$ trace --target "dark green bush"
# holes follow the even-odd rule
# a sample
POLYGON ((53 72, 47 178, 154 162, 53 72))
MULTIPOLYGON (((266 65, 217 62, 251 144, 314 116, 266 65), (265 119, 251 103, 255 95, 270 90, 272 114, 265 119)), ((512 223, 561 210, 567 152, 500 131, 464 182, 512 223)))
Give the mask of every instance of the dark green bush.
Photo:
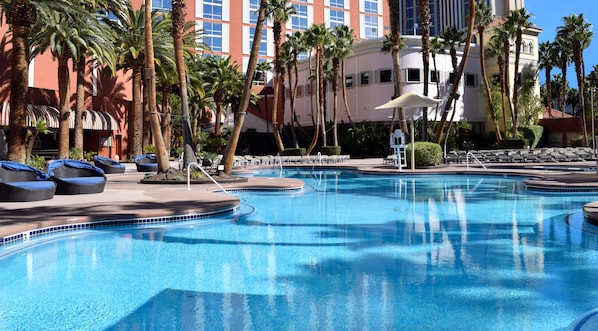
POLYGON ((340 155, 341 149, 341 147, 339 146, 323 146, 322 145, 321 150, 322 155, 340 155))
MULTIPOLYGON (((415 148, 414 152, 415 156, 415 163, 416 167, 429 166, 436 166, 440 164, 442 160, 442 149, 440 145, 435 143, 427 142, 415 142, 415 148)), ((411 145, 408 145, 407 152, 407 164, 410 164, 411 154, 411 145)))
POLYGON ((529 141, 529 147, 532 148, 538 147, 537 146, 541 139, 544 132, 544 127, 543 127, 539 125, 529 125, 531 126, 524 127, 520 127, 519 130, 523 135, 523 137, 529 141))
POLYGON ((304 148, 286 148, 282 153, 281 155, 284 156, 304 156, 306 151, 306 149, 304 148))

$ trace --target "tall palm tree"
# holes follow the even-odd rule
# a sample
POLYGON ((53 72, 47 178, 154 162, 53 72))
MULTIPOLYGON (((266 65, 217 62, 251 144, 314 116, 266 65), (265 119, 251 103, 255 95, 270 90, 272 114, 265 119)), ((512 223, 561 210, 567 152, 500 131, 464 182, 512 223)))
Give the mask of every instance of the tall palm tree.
POLYGON ((210 84, 213 94, 214 102, 216 106, 215 118, 216 118, 214 133, 215 136, 221 136, 221 121, 223 105, 229 103, 232 95, 239 93, 242 87, 242 77, 238 70, 238 64, 235 62, 231 62, 231 57, 211 57, 206 60, 209 70, 207 79, 210 84))
POLYGON ((513 111, 513 123, 512 129, 514 138, 518 138, 518 120, 519 114, 518 103, 518 99, 519 86, 522 79, 519 72, 519 66, 522 43, 523 30, 530 26, 530 19, 531 15, 527 12, 525 8, 519 8, 511 11, 507 19, 507 25, 512 27, 515 32, 515 51, 514 70, 512 98, 513 106, 512 113, 513 111))
POLYGON ((447 116, 454 101, 456 101, 460 81, 462 77, 468 59, 473 32, 475 17, 476 5, 474 1, 469 1, 469 11, 468 26, 463 54, 458 69, 455 74, 453 84, 446 101, 442 116, 439 130, 436 143, 440 144, 442 138, 447 116))
POLYGON ((503 118, 505 129, 507 131, 507 117, 511 117, 511 124, 513 119, 513 108, 510 87, 509 71, 511 39, 514 32, 510 26, 506 24, 503 24, 495 29, 496 34, 491 38, 489 48, 488 50, 491 55, 496 55, 499 67, 499 79, 503 109, 503 118))
POLYGON ((315 80, 316 84, 315 91, 317 101, 316 122, 314 135, 311 142, 306 151, 307 156, 311 153, 315 147, 321 133, 322 145, 327 146, 325 122, 324 120, 325 106, 325 86, 323 74, 324 70, 324 51, 327 45, 331 45, 332 41, 330 31, 326 28, 324 23, 321 24, 313 24, 306 32, 307 44, 313 48, 315 57, 315 80))
MULTIPOLYGON (((384 40, 382 41, 381 52, 386 53, 392 53, 394 47, 394 43, 392 33, 388 33, 390 34, 386 34, 384 40)), ((391 120, 391 124, 389 128, 391 134, 394 130, 394 125, 397 115, 397 109, 394 109, 391 120)), ((395 78, 396 74, 393 67, 392 75, 393 81, 393 86, 398 80, 401 85, 400 89, 402 92, 402 81, 401 77, 395 78)), ((399 125, 401 130, 408 130, 403 128, 404 124, 406 127, 406 120, 405 123, 399 118, 399 125)), ((399 52, 407 46, 404 44, 401 38, 399 46, 399 52)), ((404 117, 404 109, 399 109, 399 115, 402 113, 404 117)), ((392 88, 397 91, 396 85, 392 88)), ((396 93, 393 98, 397 96, 396 93)), ((403 132, 409 132, 405 131, 403 132)))
POLYGON ((287 71, 290 94, 291 118, 291 129, 292 141, 294 148, 299 148, 299 146, 295 129, 295 124, 298 122, 296 114, 296 102, 298 83, 298 62, 299 54, 304 50, 303 39, 304 34, 300 31, 297 31, 291 35, 287 34, 286 39, 287 39, 283 44, 283 49, 291 55, 291 59, 287 64, 287 71))
POLYGON ((35 56, 49 50, 58 64, 58 69, 57 73, 58 77, 59 113, 60 111, 58 137, 58 158, 66 158, 69 156, 70 106, 70 78, 68 65, 68 61, 72 59, 79 59, 81 51, 87 48, 87 44, 79 34, 81 21, 58 11, 40 11, 39 13, 42 19, 36 25, 43 24, 43 29, 40 25, 31 36, 31 45, 34 50, 31 55, 35 56))
POLYGON ((282 27, 296 12, 289 0, 270 0, 269 4, 271 13, 273 20, 274 50, 274 70, 275 74, 273 82, 274 86, 274 92, 272 118, 273 132, 274 137, 277 148, 280 153, 283 153, 284 147, 279 131, 278 116, 278 100, 281 89, 280 80, 282 79, 283 71, 283 67, 281 63, 282 41, 282 27))
POLYGON ((491 97, 491 91, 487 75, 485 59, 485 54, 484 33, 487 26, 492 23, 495 19, 494 15, 492 13, 492 8, 488 7, 484 2, 478 2, 478 5, 475 16, 475 21, 477 29, 478 35, 480 54, 480 63, 481 73, 486 94, 488 111, 495 130, 495 134, 497 141, 502 140, 500 129, 491 97))
POLYGON ((24 162, 26 157, 26 150, 27 128, 26 124, 27 108, 28 74, 29 46, 29 40, 31 28, 37 21, 37 14, 38 10, 52 10, 66 12, 71 11, 67 1, 61 0, 37 0, 33 2, 29 0, 2 0, 0 9, 2 14, 6 17, 6 23, 9 24, 12 38, 12 46, 10 59, 11 65, 10 115, 9 120, 9 127, 7 139, 8 145, 8 159, 20 162, 24 162))
POLYGON ((189 105, 184 60, 184 36, 189 34, 188 26, 185 20, 186 12, 186 1, 180 0, 172 0, 172 23, 171 34, 173 38, 174 53, 181 100, 183 121, 182 125, 184 149, 183 162, 185 169, 189 163, 197 161, 195 154, 195 146, 193 143, 193 138, 191 133, 189 105))
MULTIPOLYGON (((265 114, 266 118, 270 118, 269 114, 268 103, 268 96, 266 86, 268 77, 267 72, 269 72, 272 70, 272 66, 270 62, 264 61, 266 62, 261 62, 257 64, 256 69, 256 73, 261 73, 262 82, 265 101, 264 100, 265 114)), ((266 130, 268 134, 269 132, 269 126, 266 120, 266 130)))
POLYGON ((224 152, 223 156, 224 172, 230 174, 232 171, 234 157, 244 120, 251 96, 252 79, 254 76, 258 58, 259 48, 264 22, 268 5, 268 0, 260 0, 258 15, 251 51, 244 82, 243 91, 239 105, 240 105, 239 109, 235 117, 235 123, 224 152))
POLYGON ((345 58, 353 52, 355 42, 356 38, 353 32, 353 29, 346 25, 342 25, 335 28, 335 33, 337 37, 337 42, 339 42, 342 46, 343 51, 339 53, 340 57, 340 75, 342 92, 343 96, 343 100, 347 117, 351 125, 355 128, 355 124, 352 118, 351 112, 347 96, 347 91, 345 81, 346 72, 345 65, 345 58))
POLYGON ((585 117, 585 103, 584 99, 585 72, 583 52, 590 44, 594 33, 591 30, 592 25, 588 22, 582 13, 578 15, 572 14, 563 18, 564 25, 557 28, 557 35, 563 39, 569 40, 571 44, 572 55, 573 55, 572 59, 575 66, 575 69, 579 92, 579 108, 581 112, 582 128, 582 133, 585 146, 588 142, 585 117))
MULTIPOLYGON (((352 44, 354 39, 351 28, 345 25, 338 25, 331 32, 335 42, 329 45, 326 49, 327 57, 331 58, 332 66, 332 76, 333 106, 333 119, 332 124, 333 146, 338 146, 338 132, 337 128, 338 110, 338 86, 340 81, 344 87, 344 72, 341 72, 341 64, 346 56, 352 52, 352 44)), ((350 122, 354 127, 354 124, 348 109, 346 109, 350 122)))
MULTIPOLYGON (((435 98, 439 98, 441 94, 440 85, 440 77, 439 72, 437 66, 436 55, 444 51, 444 46, 440 38, 435 37, 430 40, 430 51, 432 59, 434 73, 436 82, 435 81, 436 89, 436 94, 435 98)), ((435 120, 433 125, 432 132, 436 132, 436 119, 438 118, 438 114, 440 105, 437 104, 434 118, 435 120)))
MULTIPOLYGON (((393 0, 387 0, 389 9, 390 36, 392 47, 391 52, 393 67, 392 75, 393 79, 393 98, 395 98, 402 95, 402 77, 400 61, 401 40, 401 36, 399 28, 400 6, 399 1, 393 0)), ((400 108, 398 111, 399 123, 400 127, 403 132, 409 132, 408 129, 406 117, 404 108, 400 108)), ((392 122, 393 124, 398 110, 394 108, 392 118, 392 122)), ((394 130, 391 126, 390 131, 394 130)))
MULTIPOLYGON (((117 38, 116 45, 116 50, 118 67, 126 71, 131 70, 132 92, 132 107, 129 113, 129 157, 132 158, 143 153, 142 132, 141 128, 142 118, 142 70, 145 63, 145 48, 144 31, 145 27, 144 6, 139 10, 134 10, 131 4, 129 3, 125 12, 116 15, 116 20, 104 19, 116 33, 117 38)), ((165 37, 163 31, 170 31, 171 21, 161 18, 157 11, 152 11, 151 15, 152 19, 152 31, 156 32, 161 30, 162 33, 155 34, 153 40, 155 57, 161 61, 156 60, 156 65, 161 65, 162 59, 167 59, 166 54, 173 54, 173 45, 170 39, 165 37)), ((174 60, 171 56, 169 60, 174 60)))
MULTIPOLYGON (((429 0, 418 0, 417 4, 419 15, 421 30, 422 49, 423 71, 424 78, 423 81, 423 94, 428 97, 429 93, 429 71, 430 45, 430 15, 429 0)), ((427 107, 423 107, 422 118, 422 140, 427 142, 428 130, 428 120, 427 107)))
POLYGON ((552 117, 553 100, 552 95, 553 91, 552 84, 552 76, 551 72, 554 67, 558 65, 558 55, 555 42, 545 41, 539 44, 539 69, 543 69, 545 73, 546 99, 546 106, 549 111, 549 116, 552 117))

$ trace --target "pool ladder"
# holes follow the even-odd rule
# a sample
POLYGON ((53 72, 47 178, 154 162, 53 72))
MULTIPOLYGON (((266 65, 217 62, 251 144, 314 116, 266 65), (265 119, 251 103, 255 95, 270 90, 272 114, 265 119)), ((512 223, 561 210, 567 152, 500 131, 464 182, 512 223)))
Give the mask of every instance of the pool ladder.
POLYGON ((469 170, 470 157, 480 165, 486 170, 487 170, 486 166, 473 154, 471 152, 467 152, 466 157, 467 167, 469 170))

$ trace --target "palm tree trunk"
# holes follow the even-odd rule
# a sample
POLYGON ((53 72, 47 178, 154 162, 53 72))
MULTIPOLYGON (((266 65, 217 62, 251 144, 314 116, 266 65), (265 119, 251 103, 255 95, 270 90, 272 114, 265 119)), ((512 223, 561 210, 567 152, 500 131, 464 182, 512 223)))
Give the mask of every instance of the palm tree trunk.
POLYGON ((522 37, 522 33, 521 29, 517 29, 516 35, 515 50, 514 76, 513 79, 513 95, 512 99, 513 105, 513 138, 516 139, 518 138, 518 121, 519 115, 518 104, 519 78, 520 76, 518 71, 519 69, 519 65, 521 49, 522 37))
POLYGON ((70 84, 68 64, 68 58, 63 57, 59 57, 58 60, 59 100, 59 110, 60 112, 58 138, 58 158, 68 158, 69 154, 69 142, 70 102, 70 84))
MULTIPOLYGON (((418 0, 418 7, 421 25, 422 54, 423 66, 423 73, 424 77, 423 82, 423 93, 425 96, 429 96, 429 76, 430 30, 430 24, 429 1, 425 0, 418 0)), ((428 118, 427 107, 422 107, 422 141, 428 141, 428 118)))
POLYGON ((491 90, 487 76, 485 61, 484 44, 484 32, 485 28, 481 24, 478 28, 479 41, 480 57, 480 63, 481 73, 486 94, 487 105, 490 116, 495 129, 495 134, 497 141, 501 141, 502 139, 498 122, 495 112, 494 105, 492 102, 491 90))
POLYGON ((356 126, 352 118, 351 112, 349 106, 348 100, 347 93, 345 78, 346 73, 345 68, 345 64, 344 60, 342 60, 340 66, 341 68, 340 81, 343 97, 344 104, 345 108, 345 112, 350 123, 353 129, 356 129, 356 126))
POLYGON ((552 67, 548 65, 545 69, 545 79, 546 93, 547 107, 549 115, 549 118, 553 118, 552 105, 553 104, 552 91, 551 73, 552 67))
POLYGON ((85 80, 86 58, 82 55, 80 55, 80 58, 77 64, 77 75, 76 94, 76 98, 74 132, 74 146, 79 158, 82 159, 83 157, 84 140, 83 135, 83 114, 85 107, 85 80))
POLYGON ((141 134, 142 136, 141 127, 142 116, 141 89, 141 85, 142 81, 141 76, 141 67, 136 66, 133 68, 132 79, 132 107, 129 115, 130 139, 130 157, 131 159, 143 153, 141 134))
POLYGON ((161 129, 164 142, 167 153, 167 155, 170 155, 172 134, 171 115, 172 110, 171 107, 171 101, 172 89, 171 85, 163 85, 162 92, 162 97, 161 112, 163 115, 163 119, 161 125, 161 129))
POLYGON ((18 162, 24 162, 26 157, 26 144, 27 128, 26 124, 27 108, 27 102, 26 98, 28 89, 28 63, 27 59, 28 43, 28 38, 30 30, 30 26, 25 26, 13 24, 11 67, 10 108, 9 123, 9 128, 7 137, 8 149, 7 159, 18 162))
MULTIPOLYGON (((249 103, 251 95, 252 79, 245 79, 243 93, 241 97, 239 110, 235 116, 235 120, 233 128, 225 150, 223 154, 224 173, 231 174, 234 161, 234 156, 249 103)), ((263 27, 266 11, 268 7, 268 0, 260 0, 260 4, 257 22, 255 30, 253 43, 245 77, 254 77, 259 52, 259 48, 263 27)))
POLYGON ((151 3, 146 0, 145 3, 145 56, 145 70, 147 77, 148 98, 147 109, 149 119, 156 152, 158 167, 158 173, 166 173, 170 167, 169 157, 166 153, 166 150, 161 132, 160 123, 160 114, 157 113, 156 108, 156 85, 154 56, 152 27, 151 14, 151 3))
POLYGON ((456 98, 459 86, 460 81, 463 75, 463 72, 469 56, 471 42, 473 34, 473 29, 475 18, 475 2, 470 0, 469 5, 469 23, 467 33, 467 37, 463 54, 462 58, 460 63, 450 92, 446 102, 442 117, 438 135, 436 143, 439 144, 441 143, 443 137, 443 133, 447 118, 451 108, 453 102, 456 98))
MULTIPOLYGON (((184 148, 184 159, 183 161, 185 169, 190 162, 197 162, 195 154, 196 150, 193 141, 193 137, 191 133, 189 105, 185 70, 184 57, 183 34, 185 22, 186 10, 186 2, 182 0, 172 0, 172 5, 173 25, 172 32, 175 56, 175 60, 178 79, 182 110, 182 114, 183 118, 182 125, 184 148)), ((215 120, 219 123, 220 119, 218 116, 215 120)))
MULTIPOLYGON (((393 81, 393 99, 401 95, 402 95, 402 86, 400 58, 400 53, 401 37, 399 27, 399 2, 394 0, 387 0, 389 7, 389 18, 391 34, 392 46, 391 54, 392 54, 393 69, 392 73, 393 81)), ((390 129, 392 132, 396 113, 398 113, 400 129, 404 132, 409 132, 404 108, 397 109, 393 110, 392 124, 390 129)))
POLYGON ((273 136, 279 153, 282 153, 284 150, 284 146, 282 140, 280 136, 278 120, 278 102, 281 91, 280 86, 281 88, 281 34, 282 24, 280 20, 275 20, 273 28, 274 40, 275 53, 274 66, 275 72, 273 81, 274 89, 272 116, 273 136))

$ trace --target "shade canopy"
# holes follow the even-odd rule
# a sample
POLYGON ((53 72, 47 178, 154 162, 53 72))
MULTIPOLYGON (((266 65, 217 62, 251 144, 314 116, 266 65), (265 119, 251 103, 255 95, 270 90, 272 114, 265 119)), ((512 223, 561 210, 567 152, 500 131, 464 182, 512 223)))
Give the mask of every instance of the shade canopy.
POLYGON ((413 91, 409 91, 394 99, 382 105, 375 107, 375 109, 382 109, 403 108, 430 107, 435 106, 443 100, 439 99, 436 99, 425 96, 419 93, 413 91))

